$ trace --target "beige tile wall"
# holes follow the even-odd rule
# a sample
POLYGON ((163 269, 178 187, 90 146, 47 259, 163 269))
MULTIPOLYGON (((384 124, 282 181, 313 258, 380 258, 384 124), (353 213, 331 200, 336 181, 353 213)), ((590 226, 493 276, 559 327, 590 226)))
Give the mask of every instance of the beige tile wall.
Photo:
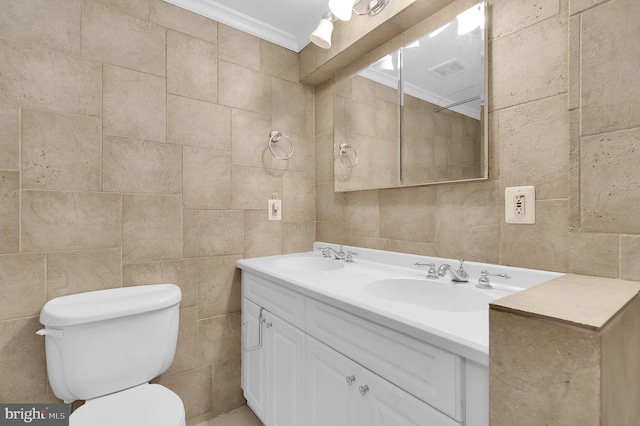
POLYGON ((390 189, 333 194, 333 160, 330 155, 333 138, 333 105, 334 85, 330 79, 316 87, 316 150, 317 240, 417 253, 565 272, 639 280, 637 233, 640 229, 636 208, 640 203, 640 107, 636 101, 640 84, 640 53, 629 32, 640 15, 640 3, 633 0, 590 1, 548 0, 532 3, 507 0, 489 0, 489 181, 469 184, 444 184, 429 188, 390 189), (504 187, 534 184, 537 198, 537 219, 534 225, 504 224, 504 187), (408 212, 416 209, 427 212, 413 219, 408 212))
POLYGON ((314 121, 314 88, 298 84, 298 55, 285 49, 157 0, 4 0, 0 20, 0 333, 0 402, 33 402, 56 401, 45 379, 44 339, 35 335, 41 306, 53 297, 85 291, 162 282, 178 283, 183 293, 178 348, 175 362, 158 381, 175 390, 184 399, 190 423, 218 415, 244 403, 240 389, 240 278, 234 263, 241 258, 310 249, 315 238, 314 121), (275 160, 266 148, 272 127, 292 136, 297 151, 290 161, 275 160), (283 199, 283 222, 268 222, 266 204, 274 191, 283 199))

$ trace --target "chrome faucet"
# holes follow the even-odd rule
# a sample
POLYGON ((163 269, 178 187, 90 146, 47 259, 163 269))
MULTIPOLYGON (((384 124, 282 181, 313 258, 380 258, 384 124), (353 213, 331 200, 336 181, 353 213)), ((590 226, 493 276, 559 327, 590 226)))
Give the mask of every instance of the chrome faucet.
POLYGON ((333 255, 335 260, 344 260, 347 258, 347 254, 346 254, 343 249, 343 248, 342 244, 340 247, 340 251, 336 251, 336 250, 330 247, 327 247, 322 249, 322 253, 323 257, 329 258, 333 255))
POLYGON ((444 277, 447 271, 449 271, 452 277, 452 281, 457 282, 468 282, 468 274, 463 268, 463 264, 464 260, 460 258, 460 262, 459 269, 455 270, 448 264, 442 264, 438 269, 438 276, 444 277))

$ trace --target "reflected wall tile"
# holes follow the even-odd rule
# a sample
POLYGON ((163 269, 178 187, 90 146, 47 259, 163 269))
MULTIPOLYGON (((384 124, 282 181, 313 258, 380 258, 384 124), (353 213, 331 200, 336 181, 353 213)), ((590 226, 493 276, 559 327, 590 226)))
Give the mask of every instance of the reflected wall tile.
POLYGON ((101 109, 102 63, 31 45, 23 45, 0 39, 0 67, 3 71, 3 77, 0 81, 0 103, 5 103, 92 116, 99 116, 101 109))
POLYGON ((100 191, 101 123, 99 118, 66 114, 38 110, 22 109, 22 189, 50 189, 88 191, 100 191))
POLYGON ((105 64, 104 69, 103 98, 103 134, 128 138, 164 142, 166 138, 166 88, 165 79, 147 74, 105 64))
POLYGON ((266 204, 266 200, 270 199, 273 193, 282 194, 282 190, 283 186, 282 181, 282 172, 274 172, 262 169, 248 167, 232 166, 232 208, 237 209, 264 209, 266 204))
POLYGON ((272 168, 273 157, 268 148, 268 142, 272 128, 271 123, 271 116, 242 110, 233 108, 232 111, 232 160, 234 165, 272 168))
POLYGON ((506 224, 501 221, 500 264, 528 268, 564 272, 568 271, 569 243, 568 208, 568 200, 537 200, 536 205, 536 223, 531 225, 506 224))
POLYGON ((315 221, 315 206, 316 202, 315 189, 315 181, 313 173, 307 173, 287 171, 283 176, 282 215, 283 221, 292 222, 315 221))
POLYGON ((75 54, 80 54, 80 30, 81 0, 5 0, 2 5, 2 14, 0 14, 0 37, 13 40, 41 45, 56 50, 60 50, 75 54))
POLYGON ((22 210, 21 229, 22 251, 42 251, 112 248, 121 246, 121 228, 122 224, 121 207, 121 194, 114 194, 79 192, 56 192, 28 191, 22 190, 22 210))
POLYGON ((267 209, 260 210, 245 210, 244 215, 245 226, 244 233, 245 237, 244 244, 244 257, 247 258, 277 255, 282 254, 282 221, 269 221, 267 209))
POLYGON ((179 286, 182 293, 181 308, 191 307, 197 304, 198 285, 197 264, 196 259, 182 259, 180 260, 123 265, 123 286, 135 286, 153 284, 171 283, 179 286))
POLYGON ((181 202, 181 195, 124 195, 122 211, 122 253, 123 263, 132 263, 157 260, 177 259, 182 257, 181 202))
POLYGON ((272 77, 261 73, 254 70, 224 61, 219 61, 219 82, 220 86, 219 95, 219 104, 225 105, 245 110, 267 115, 271 113, 271 81, 272 77))
POLYGON ((640 281, 640 262, 637 260, 640 259, 640 236, 630 235, 620 235, 620 278, 622 279, 640 281))
POLYGON ((0 389, 0 399, 5 403, 24 403, 25 401, 36 402, 44 401, 46 390, 45 384, 46 380, 44 337, 36 335, 36 331, 42 328, 37 316, 7 321, 0 321, 0 357, 3 361, 0 365, 0 375, 4 384, 0 389))
POLYGON ((500 111, 499 137, 500 143, 501 192, 506 187, 525 185, 535 185, 537 199, 568 198, 569 150, 569 132, 567 104, 567 98, 565 94, 529 103, 500 111))
POLYGON ((183 147, 183 204, 184 208, 207 209, 229 209, 231 205, 231 153, 227 151, 222 151, 199 148, 183 147))
POLYGON ((18 170, 20 166, 19 164, 20 138, 20 111, 18 107, 9 105, 0 104, 0 154, 0 170, 18 170))
POLYGON ((640 170, 638 166, 640 162, 640 130, 637 129, 581 138, 580 171, 581 180, 580 201, 582 230, 588 232, 625 233, 640 233, 640 223, 637 219, 637 214, 628 206, 637 206, 640 201, 640 170))
POLYGON ((37 315, 46 301, 45 296, 45 288, 46 260, 44 254, 12 254, 8 255, 0 255, 0 321, 15 318, 37 315))
POLYGON ((240 355, 241 349, 241 317, 240 312, 221 315, 199 320, 198 323, 198 347, 200 364, 203 365, 216 363, 234 358, 240 355))
POLYGON ((235 265, 238 260, 242 259, 242 255, 235 255, 231 256, 221 256, 202 258, 197 259, 198 287, 198 318, 206 318, 234 312, 239 312, 241 307, 241 277, 240 272, 235 265))
POLYGON ((216 45, 184 34, 169 30, 167 34, 167 92, 195 99, 212 102, 218 102, 218 73, 216 45))
POLYGON ((227 151, 231 149, 231 109, 227 107, 192 99, 171 95, 167 95, 167 141, 171 143, 188 146, 193 146, 227 151))
POLYGON ((283 230, 283 245, 282 254, 311 251, 313 248, 313 244, 315 240, 315 222, 291 222, 282 224, 283 230))
POLYGON ((298 73, 298 54, 290 50, 267 41, 260 39, 260 71, 295 83, 299 82, 298 73))
POLYGON ((84 0, 82 14, 82 55, 90 58, 136 70, 161 76, 165 76, 165 28, 145 20, 121 12, 115 9, 105 7, 91 0, 84 0))
POLYGON ((258 37, 226 25, 218 23, 218 55, 219 59, 259 71, 260 71, 260 51, 261 41, 258 37))
POLYGON ((47 255, 47 299, 83 292, 101 290, 112 288, 121 287, 121 277, 122 273, 121 262, 121 249, 115 249, 66 252, 52 252, 47 255))
POLYGON ((619 242, 620 238, 618 235, 604 234, 594 234, 583 232, 569 232, 569 272, 578 274, 617 278, 619 275, 619 265, 620 253, 619 242))
POLYGON ((106 192, 114 192, 168 194, 177 194, 181 192, 182 178, 182 148, 175 145, 118 138, 105 136, 103 142, 102 190, 106 192))
POLYGON ((20 225, 20 172, 16 171, 0 171, 0 199, 2 199, 2 203, 0 203, 0 253, 16 253, 20 251, 20 237, 19 233, 20 225))
POLYGON ((241 387, 241 357, 237 357, 212 365, 212 380, 213 386, 212 393, 213 401, 212 401, 214 417, 232 410, 246 404, 241 387))
POLYGON ((182 8, 173 5, 161 0, 150 0, 149 9, 149 20, 153 22, 176 31, 190 35, 212 43, 217 43, 217 22, 182 8))
POLYGON ((507 107, 520 104, 566 92, 567 88, 567 83, 566 79, 568 58, 567 35, 567 16, 560 14, 517 32, 507 37, 502 38, 493 42, 491 48, 492 52, 489 70, 489 84, 492 89, 492 98, 491 111, 507 107))
POLYGON ((244 228, 244 217, 242 211, 232 210, 183 210, 183 234, 184 256, 189 257, 202 257, 220 255, 239 254, 243 252, 244 228))
POLYGON ((189 419, 212 411, 212 398, 211 367, 207 366, 200 368, 186 371, 180 374, 168 377, 161 377, 157 382, 175 392, 183 402, 185 407, 186 418, 189 419))

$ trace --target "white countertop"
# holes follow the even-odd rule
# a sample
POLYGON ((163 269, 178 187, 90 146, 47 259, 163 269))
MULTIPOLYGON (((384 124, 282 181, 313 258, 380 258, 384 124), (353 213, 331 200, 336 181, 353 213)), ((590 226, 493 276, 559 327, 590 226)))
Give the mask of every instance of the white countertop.
MULTIPOLYGON (((495 300, 514 292, 495 289, 480 289, 475 287, 482 268, 494 273, 507 273, 512 276, 508 286, 524 289, 562 275, 556 273, 469 262, 465 262, 465 267, 471 279, 468 283, 452 283, 448 274, 436 281, 425 278, 427 268, 414 266, 415 262, 435 262, 437 266, 443 263, 448 263, 457 268, 458 262, 453 260, 389 252, 345 246, 344 250, 351 250, 358 253, 353 264, 344 262, 344 268, 327 271, 298 271, 277 267, 279 259, 310 256, 322 258, 320 251, 239 260, 237 265, 240 269, 253 273, 285 287, 372 321, 425 341, 485 366, 488 364, 489 322, 488 316, 489 306, 484 310, 469 312, 451 312, 428 309, 416 303, 404 303, 386 300, 366 290, 366 285, 373 281, 392 278, 407 278, 424 279, 426 287, 431 282, 445 283, 488 295, 495 300)), ((338 250, 338 246, 316 242, 315 248, 330 246, 338 250)))

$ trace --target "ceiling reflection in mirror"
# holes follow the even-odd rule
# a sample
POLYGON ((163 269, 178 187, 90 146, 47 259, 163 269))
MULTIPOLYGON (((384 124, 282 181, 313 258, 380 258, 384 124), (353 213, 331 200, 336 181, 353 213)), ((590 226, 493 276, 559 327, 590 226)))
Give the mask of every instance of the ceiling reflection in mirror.
POLYGON ((486 63, 485 59, 484 4, 480 3, 381 59, 336 85, 334 102, 335 112, 334 186, 336 191, 347 191, 484 179, 488 177, 487 146, 486 63))

